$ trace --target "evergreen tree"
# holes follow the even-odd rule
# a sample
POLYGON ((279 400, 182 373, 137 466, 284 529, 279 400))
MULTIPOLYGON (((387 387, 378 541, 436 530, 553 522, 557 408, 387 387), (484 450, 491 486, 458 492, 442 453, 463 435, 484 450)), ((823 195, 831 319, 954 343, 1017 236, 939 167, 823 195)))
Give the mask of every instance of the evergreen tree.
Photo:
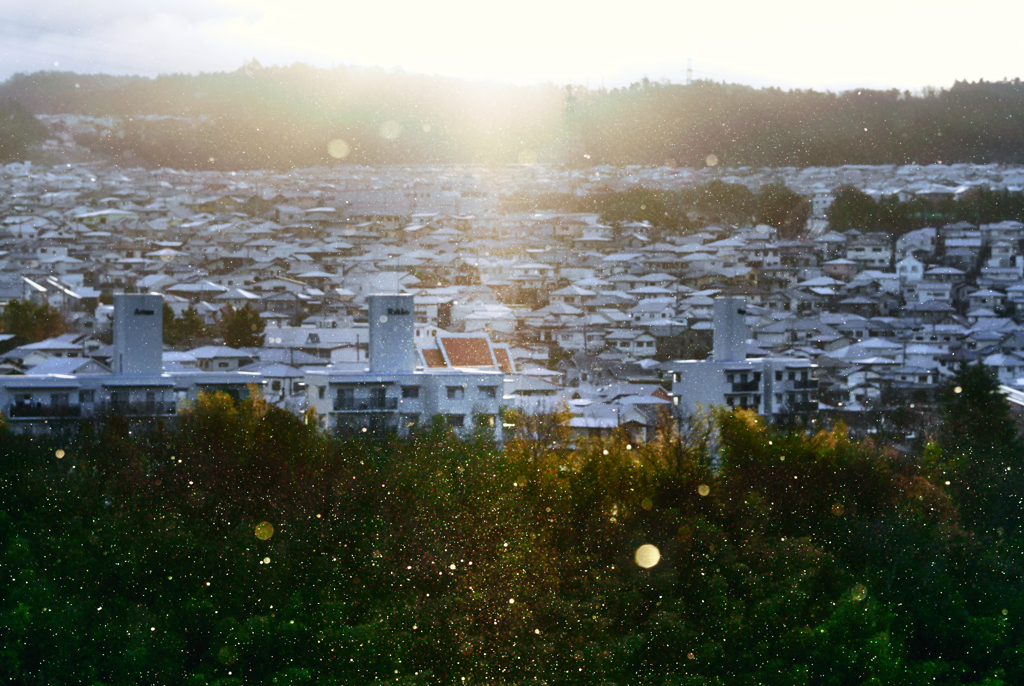
POLYGON ((1004 526, 1020 522, 1024 464, 1020 456, 1021 445, 1016 424, 1011 416, 1008 403, 994 375, 981 365, 964 365, 940 392, 940 407, 942 423, 937 437, 942 456, 937 459, 938 473, 950 482, 950 489, 961 504, 963 512, 970 522, 979 525, 1004 526))
POLYGON ((46 303, 39 305, 27 300, 11 300, 4 309, 3 328, 6 333, 14 334, 19 345, 36 342, 59 335, 65 332, 65 323, 60 312, 46 303))
POLYGON ((173 347, 183 347, 188 348, 196 346, 199 342, 207 337, 206 328, 196 310, 191 306, 182 313, 181 317, 176 317, 170 307, 165 302, 164 307, 164 342, 173 347))
POLYGON ((757 223, 763 223, 777 228, 781 237, 791 239, 800 236, 804 231, 811 212, 810 202, 805 198, 791 190, 783 184, 768 184, 762 188, 756 199, 755 219, 757 223))
POLYGON ((872 197, 852 186, 845 186, 838 191, 832 204, 826 212, 831 228, 840 231, 851 228, 855 228, 862 231, 874 229, 878 221, 878 206, 872 197))
POLYGON ((247 303, 241 308, 236 309, 229 305, 222 311, 219 323, 219 331, 226 345, 233 347, 258 347, 263 346, 265 323, 256 310, 247 303))

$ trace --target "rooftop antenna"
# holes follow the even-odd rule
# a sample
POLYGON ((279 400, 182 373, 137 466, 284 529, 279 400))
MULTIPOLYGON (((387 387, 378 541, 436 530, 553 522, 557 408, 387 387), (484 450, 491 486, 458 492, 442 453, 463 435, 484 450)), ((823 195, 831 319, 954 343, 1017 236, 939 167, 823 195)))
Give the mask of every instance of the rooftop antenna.
POLYGON ((689 85, 692 83, 693 74, 692 69, 692 58, 688 58, 687 63, 686 80, 686 84, 689 85))

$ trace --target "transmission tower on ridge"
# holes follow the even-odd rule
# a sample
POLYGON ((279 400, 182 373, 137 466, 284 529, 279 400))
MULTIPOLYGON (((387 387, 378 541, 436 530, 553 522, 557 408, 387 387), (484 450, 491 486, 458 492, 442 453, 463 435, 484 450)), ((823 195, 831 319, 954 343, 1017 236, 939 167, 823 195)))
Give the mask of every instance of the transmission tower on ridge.
POLYGON ((686 79, 686 84, 689 85, 692 83, 693 74, 692 71, 692 58, 688 58, 687 64, 686 79))

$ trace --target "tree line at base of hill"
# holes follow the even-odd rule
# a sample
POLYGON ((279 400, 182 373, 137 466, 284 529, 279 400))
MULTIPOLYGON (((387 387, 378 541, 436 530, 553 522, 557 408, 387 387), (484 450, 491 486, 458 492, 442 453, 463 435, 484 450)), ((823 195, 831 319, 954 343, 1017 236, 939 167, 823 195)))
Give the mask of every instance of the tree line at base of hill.
POLYGON ((911 459, 848 437, 843 428, 790 430, 775 429, 746 411, 714 413, 638 446, 621 437, 570 440, 565 415, 504 417, 514 434, 498 447, 484 431, 461 440, 439 425, 402 438, 332 437, 255 396, 237 405, 224 395, 204 396, 179 415, 176 427, 141 431, 116 417, 97 429, 84 425, 74 440, 11 435, 0 436, 0 674, 15 684, 490 683, 833 684, 1009 684, 1024 681, 1024 610, 1020 444, 994 381, 977 368, 963 370, 943 397, 946 423, 924 455, 911 459))
POLYGON ((962 221, 977 225, 995 223, 1006 220, 1024 221, 1024 193, 1007 189, 992 189, 980 186, 971 189, 958 198, 952 196, 936 200, 920 196, 902 202, 895 196, 886 196, 876 199, 855 187, 845 186, 837 190, 833 203, 825 213, 833 230, 854 228, 864 231, 884 231, 897 236, 912 230, 962 221))
MULTIPOLYGON (((766 184, 755 194, 746 185, 715 180, 701 186, 674 191, 666 191, 639 187, 624 191, 600 191, 581 196, 571 193, 540 194, 535 196, 520 194, 505 200, 504 206, 507 211, 524 211, 553 210, 571 213, 589 212, 598 213, 603 223, 625 230, 632 222, 644 222, 658 234, 698 230, 712 224, 731 226, 747 226, 765 224, 775 227, 782 238, 797 238, 803 234, 811 214, 811 202, 779 182, 766 184)), ((640 228, 639 233, 650 233, 646 228, 640 228)))
POLYGON ((583 167, 600 165, 743 166, 835 166, 845 164, 1024 163, 1024 128, 1019 124, 1024 88, 1020 81, 956 83, 948 89, 920 93, 860 89, 840 93, 754 88, 700 80, 684 85, 645 80, 613 90, 554 85, 514 86, 342 66, 324 70, 301 64, 266 68, 253 61, 234 72, 149 78, 48 72, 14 75, 0 86, 0 97, 12 98, 33 114, 74 114, 119 117, 122 125, 79 138, 88 147, 143 165, 189 169, 291 168, 342 162, 371 165, 402 164, 547 163, 583 167))
MULTIPOLYGON (((622 228, 633 222, 646 222, 656 234, 696 231, 710 225, 747 226, 766 224, 777 229, 781 239, 795 239, 804 235, 811 212, 811 201, 779 183, 766 183, 756 194, 743 184, 715 180, 700 186, 673 191, 638 188, 620 192, 595 192, 582 197, 574 194, 544 194, 533 197, 522 195, 507 200, 506 210, 550 210, 599 213, 603 223, 622 228)), ((839 231, 854 228, 863 231, 883 231, 895 237, 920 228, 964 221, 977 225, 1009 220, 1024 221, 1024 192, 976 187, 960 196, 937 200, 919 196, 902 202, 896 195, 875 198, 852 186, 845 186, 837 190, 833 204, 825 211, 831 229, 839 231)), ((641 227, 639 233, 650 233, 641 227)))

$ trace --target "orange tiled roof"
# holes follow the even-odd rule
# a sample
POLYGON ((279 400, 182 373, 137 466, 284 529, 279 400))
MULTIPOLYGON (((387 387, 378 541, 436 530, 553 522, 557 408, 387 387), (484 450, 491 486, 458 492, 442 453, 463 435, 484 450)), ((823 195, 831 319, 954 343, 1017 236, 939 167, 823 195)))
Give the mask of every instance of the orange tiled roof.
POLYGON ((482 337, 472 338, 442 338, 438 340, 444 347, 447 357, 452 367, 495 367, 495 361, 491 354, 487 339, 482 337))
POLYGON ((425 362, 427 366, 432 368, 439 367, 445 367, 446 365, 441 349, 422 349, 421 351, 425 362))
POLYGON ((508 374, 514 373, 512 364, 506 348, 494 348, 493 351, 499 367, 503 373, 508 374))

